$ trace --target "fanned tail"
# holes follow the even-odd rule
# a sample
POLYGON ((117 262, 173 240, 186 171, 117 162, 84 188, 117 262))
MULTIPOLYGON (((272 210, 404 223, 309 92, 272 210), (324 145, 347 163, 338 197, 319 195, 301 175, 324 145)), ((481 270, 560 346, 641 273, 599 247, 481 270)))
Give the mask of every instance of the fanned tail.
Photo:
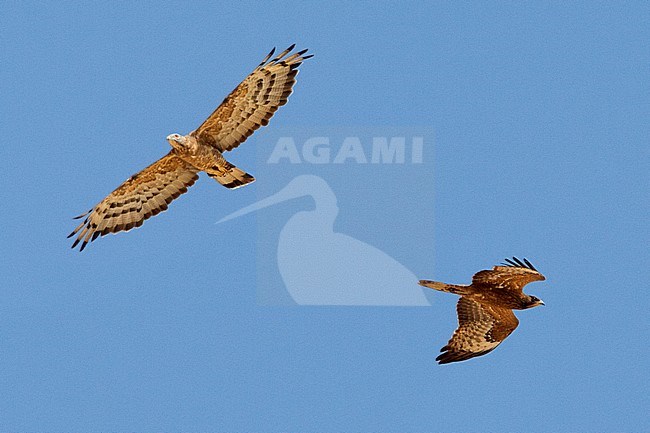
POLYGON ((225 187, 231 189, 239 188, 255 181, 254 177, 233 165, 227 162, 224 166, 218 167, 218 171, 211 171, 207 172, 208 175, 216 180, 225 187))

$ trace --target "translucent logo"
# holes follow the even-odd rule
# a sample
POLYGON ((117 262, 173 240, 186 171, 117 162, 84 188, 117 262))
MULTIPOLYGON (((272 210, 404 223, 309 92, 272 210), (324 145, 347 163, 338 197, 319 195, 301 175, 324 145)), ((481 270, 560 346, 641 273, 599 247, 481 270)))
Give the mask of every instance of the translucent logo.
POLYGON ((230 220, 254 213, 257 221, 257 260, 258 302, 268 305, 415 306, 430 306, 416 275, 410 269, 411 257, 422 258, 413 249, 431 250, 432 241, 433 182, 427 158, 432 156, 432 132, 424 128, 309 128, 279 131, 268 128, 276 134, 263 135, 266 143, 258 142, 258 167, 254 170, 259 200, 217 221, 222 227, 237 223, 230 220))

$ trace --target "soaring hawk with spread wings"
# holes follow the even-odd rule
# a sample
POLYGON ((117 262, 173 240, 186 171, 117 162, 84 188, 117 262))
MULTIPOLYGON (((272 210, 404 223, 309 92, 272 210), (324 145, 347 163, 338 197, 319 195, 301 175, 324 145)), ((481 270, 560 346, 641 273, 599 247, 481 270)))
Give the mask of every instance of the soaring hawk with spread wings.
POLYGON ((540 299, 523 293, 523 287, 530 282, 546 280, 526 258, 522 261, 514 257, 501 266, 496 266, 491 270, 483 270, 475 274, 469 286, 447 284, 428 280, 420 280, 419 285, 437 290, 461 295, 457 305, 458 320, 459 324, 448 344, 441 349, 442 354, 435 359, 441 364, 461 361, 486 354, 494 349, 515 330, 519 323, 512 309, 522 310, 544 305, 540 299))
POLYGON ((274 48, 250 75, 233 90, 199 128, 187 135, 172 134, 166 137, 172 149, 168 154, 138 173, 132 176, 88 212, 75 218, 84 220, 68 237, 77 236, 71 248, 81 244, 80 251, 99 236, 129 230, 142 225, 145 220, 167 209, 169 203, 184 193, 198 178, 198 172, 203 171, 227 188, 234 189, 253 182, 254 177, 226 161, 222 153, 236 148, 261 126, 265 126, 278 108, 286 103, 294 85, 300 64, 313 55, 304 55, 307 49, 291 54, 295 44, 273 58, 274 48))

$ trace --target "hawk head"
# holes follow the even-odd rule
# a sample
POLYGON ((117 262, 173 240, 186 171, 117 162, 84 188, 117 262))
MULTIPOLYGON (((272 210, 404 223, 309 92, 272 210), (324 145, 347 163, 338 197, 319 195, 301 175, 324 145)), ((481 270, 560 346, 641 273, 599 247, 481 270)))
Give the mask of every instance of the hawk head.
POLYGON ((181 135, 176 133, 167 136, 167 140, 172 147, 176 149, 183 150, 187 150, 188 144, 189 144, 187 138, 187 137, 181 135))
POLYGON ((529 300, 527 304, 525 305, 524 309, 532 308, 538 306, 545 306, 544 302, 540 299, 536 297, 531 295, 529 300))

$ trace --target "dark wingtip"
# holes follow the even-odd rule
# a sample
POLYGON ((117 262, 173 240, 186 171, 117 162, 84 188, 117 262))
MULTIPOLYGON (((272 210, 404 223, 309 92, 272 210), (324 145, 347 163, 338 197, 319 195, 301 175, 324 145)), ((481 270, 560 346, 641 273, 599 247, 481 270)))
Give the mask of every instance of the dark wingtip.
POLYGON ((524 257, 523 261, 513 256, 512 259, 506 258, 505 261, 507 263, 501 263, 502 265, 512 267, 517 267, 526 268, 539 272, 532 264, 532 263, 525 258, 524 257))
POLYGON ((78 238, 77 240, 75 240, 71 247, 73 249, 77 246, 80 241, 78 238))
POLYGON ((78 216, 72 218, 75 220, 80 219, 84 217, 90 213, 90 211, 92 211, 92 208, 91 210, 82 214, 78 216))
POLYGON ((529 268, 533 270, 537 271, 537 270, 533 264, 532 266, 532 263, 525 258, 524 257, 524 261, 529 268))
POLYGON ((294 42, 292 45, 288 47, 286 51, 288 51, 288 52, 294 49, 296 45, 294 42))
POLYGON ((274 46, 271 50, 263 60, 258 66, 258 67, 262 67, 273 55, 275 51, 276 48, 274 46))
MULTIPOLYGON (((456 359, 448 352, 444 352, 437 356, 435 360, 440 364, 447 364, 455 361, 456 359)), ((444 348, 440 351, 447 349, 447 347, 444 348)))

